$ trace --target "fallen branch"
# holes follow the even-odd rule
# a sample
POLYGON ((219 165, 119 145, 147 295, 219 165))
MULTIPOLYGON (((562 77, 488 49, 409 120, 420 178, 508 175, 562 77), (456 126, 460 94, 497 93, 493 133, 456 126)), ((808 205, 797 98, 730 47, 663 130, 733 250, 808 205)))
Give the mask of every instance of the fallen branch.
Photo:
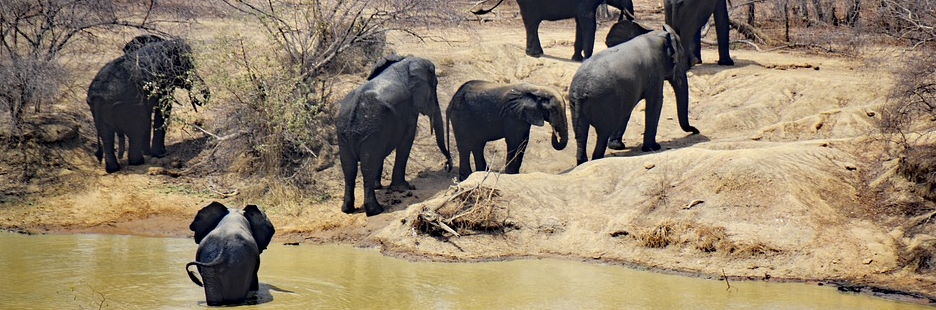
POLYGON ((683 207, 684 210, 686 210, 690 209, 696 205, 703 203, 705 202, 703 200, 695 199, 697 200, 693 200, 683 207))
POLYGON ((446 231, 457 237, 460 237, 460 234, 442 221, 443 217, 437 213, 433 211, 429 210, 425 210, 418 215, 423 221, 446 231))

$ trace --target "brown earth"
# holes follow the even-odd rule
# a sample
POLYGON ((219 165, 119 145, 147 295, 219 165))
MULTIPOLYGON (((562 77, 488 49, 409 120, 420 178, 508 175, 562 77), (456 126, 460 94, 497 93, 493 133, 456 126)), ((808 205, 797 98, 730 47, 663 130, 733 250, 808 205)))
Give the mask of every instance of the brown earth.
MULTIPOLYGON (((85 146, 60 156, 72 165, 61 169, 54 183, 31 186, 28 196, 0 201, 0 228, 31 233, 106 233, 157 236, 190 236, 187 226, 198 209, 215 199, 231 206, 260 203, 276 225, 279 241, 341 243, 379 247, 386 253, 416 259, 467 261, 524 257, 564 257, 714 278, 724 275, 737 279, 816 281, 915 293, 923 303, 936 299, 936 275, 930 263, 935 237, 927 216, 888 211, 894 205, 919 202, 910 193, 913 185, 895 174, 897 159, 888 153, 890 145, 877 134, 876 124, 894 78, 887 71, 888 52, 866 52, 862 60, 784 50, 761 52, 745 49, 733 49, 734 67, 716 67, 714 47, 706 46, 703 63, 690 72, 690 122, 703 133, 689 136, 678 128, 672 91, 668 88, 658 138, 665 151, 644 154, 638 150, 644 119, 636 112, 625 136, 627 151, 609 151, 607 158, 575 167, 575 143, 559 152, 549 146, 550 127, 534 127, 520 175, 480 173, 457 185, 442 168, 443 159, 429 134, 429 121, 422 117, 407 176, 418 189, 408 193, 382 193, 377 196, 390 207, 386 213, 372 217, 342 214, 339 209, 343 185, 337 164, 317 174, 328 194, 284 192, 269 181, 238 182, 235 174, 208 177, 168 176, 156 167, 191 158, 174 156, 107 175, 85 146), (457 237, 429 221, 431 215, 451 216, 457 211, 474 212, 447 223, 460 233, 457 237)), ((395 52, 428 58, 436 64, 442 108, 462 82, 475 79, 548 85, 565 92, 579 64, 571 62, 573 31, 571 22, 545 23, 540 31, 546 56, 534 59, 523 55, 524 32, 518 21, 510 19, 428 33, 421 39, 395 32, 388 40, 395 52)), ((192 139, 191 129, 172 128, 169 151, 179 153, 192 139)), ((496 141, 488 145, 488 158, 495 171, 503 165, 504 142, 496 141)), ((199 37, 205 45, 227 25, 223 21, 203 23, 199 37)), ((83 101, 60 103, 56 109, 87 112, 83 101)), ((223 92, 208 109, 223 109, 223 92)), ((597 34, 601 42, 610 24, 602 24, 597 34)), ((392 154, 385 166, 387 176, 392 165, 392 154)))

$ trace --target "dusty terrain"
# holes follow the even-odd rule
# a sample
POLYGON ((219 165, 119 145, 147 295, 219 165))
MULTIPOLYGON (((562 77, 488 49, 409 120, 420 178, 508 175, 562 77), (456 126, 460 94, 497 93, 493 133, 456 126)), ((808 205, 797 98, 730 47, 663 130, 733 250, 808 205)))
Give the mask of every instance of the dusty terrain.
MULTIPOLYGON (((883 210, 887 206, 913 200, 899 197, 913 185, 894 174, 896 160, 874 127, 893 81, 887 70, 886 52, 866 53, 863 60, 782 49, 768 52, 734 49, 734 67, 716 67, 714 47, 705 46, 704 63, 690 71, 690 121, 702 134, 686 135, 678 127, 672 90, 665 88, 666 102, 657 137, 665 151, 645 154, 639 150, 644 121, 640 104, 625 134, 626 151, 609 151, 607 158, 575 167, 575 143, 558 152, 549 146, 550 127, 534 127, 520 176, 478 172, 460 185, 451 181, 456 174, 442 171, 443 159, 429 133, 429 121, 422 117, 407 176, 418 189, 408 193, 382 193, 377 197, 391 205, 386 213, 368 218, 362 213, 346 215, 339 210, 343 186, 337 164, 317 174, 329 193, 313 199, 310 194, 257 190, 256 181, 238 183, 234 174, 199 177, 148 174, 148 167, 191 158, 177 155, 192 137, 191 129, 173 128, 168 142, 170 158, 106 175, 94 159, 88 143, 64 156, 74 168, 62 168, 56 183, 30 188, 31 195, 0 201, 0 228, 31 233, 108 233, 159 236, 189 236, 187 226, 198 209, 215 199, 231 206, 258 203, 270 214, 282 242, 336 242, 379 247, 388 253, 414 259, 477 260, 548 256, 597 261, 716 278, 724 275, 741 279, 818 281, 905 291, 936 299, 936 277, 927 256, 912 256, 933 247, 934 233, 927 220, 883 210), (440 229, 422 216, 463 201, 465 193, 479 192, 493 226, 485 229, 460 227, 460 237, 440 229), (884 190, 892 192, 885 200, 878 193, 884 190)), ((394 32, 388 43, 396 52, 428 58, 437 65, 439 99, 443 108, 461 83, 473 79, 548 85, 565 92, 579 64, 571 61, 573 32, 572 22, 545 23, 540 31, 546 57, 532 58, 523 55, 523 29, 516 19, 428 33, 423 40, 394 32)), ((488 159, 496 169, 503 165, 505 146, 498 140, 488 145, 488 159)), ((61 103, 58 109, 86 112, 84 101, 61 103)), ((597 50, 604 49, 603 39, 610 24, 599 25, 597 50)), ((207 109, 223 109, 224 93, 207 109)), ((203 44, 211 44, 210 34, 201 33, 203 44)), ((392 162, 392 155, 385 166, 387 178, 392 162)), ((220 28, 206 22, 208 30, 220 28)))

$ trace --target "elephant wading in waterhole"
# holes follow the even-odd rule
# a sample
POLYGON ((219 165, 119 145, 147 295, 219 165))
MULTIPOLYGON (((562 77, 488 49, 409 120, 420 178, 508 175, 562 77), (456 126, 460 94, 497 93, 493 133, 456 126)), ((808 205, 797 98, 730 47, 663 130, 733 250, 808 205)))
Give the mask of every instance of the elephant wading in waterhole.
POLYGON ((688 67, 679 37, 671 27, 664 25, 664 29, 647 33, 598 53, 594 57, 583 63, 574 76, 570 86, 569 95, 577 149, 577 163, 581 164, 587 161, 586 149, 589 127, 595 127, 598 139, 591 159, 599 159, 603 157, 610 138, 622 136, 634 107, 641 99, 645 100, 645 130, 643 136, 642 151, 654 151, 662 149, 655 138, 663 102, 663 82, 670 81, 676 95, 678 120, 683 130, 695 134, 700 132, 688 122, 689 91, 686 72, 688 67))
POLYGON ((395 150, 395 155, 390 190, 403 191, 414 189, 405 179, 405 169, 416 133, 418 114, 429 116, 439 149, 446 158, 446 171, 451 169, 451 157, 444 140, 444 124, 436 92, 438 82, 434 64, 428 60, 415 57, 393 56, 379 61, 365 83, 354 90, 341 101, 336 127, 341 165, 345 183, 344 198, 341 210, 346 213, 354 213, 354 191, 359 162, 363 178, 364 196, 364 207, 367 217, 383 213, 384 208, 376 199, 375 190, 381 187, 380 182, 384 159, 395 150))
MULTIPOLYGON (((539 57, 543 55, 543 50, 538 35, 538 28, 542 21, 553 21, 574 18, 576 23, 575 40, 574 46, 575 50, 571 59, 579 62, 592 56, 597 26, 596 13, 599 5, 606 3, 621 10, 621 20, 625 17, 629 20, 633 19, 634 12, 632 0, 517 0, 526 33, 526 54, 533 57, 539 57)), ((500 0, 492 9, 473 11, 474 14, 484 14, 491 11, 504 0, 500 0)))
POLYGON ((219 202, 213 202, 198 212, 189 227, 194 233, 194 238, 198 246, 195 261, 187 264, 185 268, 191 280, 196 284, 204 287, 207 304, 211 306, 243 304, 248 298, 249 293, 259 291, 258 271, 260 264, 260 255, 268 246, 275 232, 275 228, 264 213, 256 205, 248 205, 243 210, 229 209, 219 202), (199 280, 190 269, 191 266, 196 266, 204 281, 199 280))
POLYGON ((105 161, 105 170, 109 173, 120 170, 120 165, 114 151, 115 134, 129 139, 128 154, 128 165, 139 165, 144 163, 144 153, 159 158, 165 155, 165 139, 167 120, 170 114, 173 100, 172 93, 176 87, 189 90, 189 97, 194 107, 208 101, 211 94, 201 77, 197 75, 191 53, 191 48, 182 40, 137 39, 137 37, 123 48, 127 53, 105 65, 97 74, 89 86, 87 97, 87 102, 91 110, 99 142, 95 156, 105 161))
POLYGON ((524 83, 516 84, 503 84, 474 80, 465 83, 457 90, 450 103, 446 112, 446 116, 456 140, 459 157, 459 180, 465 180, 471 172, 470 156, 474 156, 475 171, 483 171, 488 168, 484 157, 484 147, 488 141, 505 138, 507 145, 507 153, 505 173, 514 174, 519 172, 525 150, 529 141, 531 125, 542 126, 547 120, 553 128, 551 143, 554 149, 563 150, 568 142, 568 125, 563 96, 551 88, 524 83))

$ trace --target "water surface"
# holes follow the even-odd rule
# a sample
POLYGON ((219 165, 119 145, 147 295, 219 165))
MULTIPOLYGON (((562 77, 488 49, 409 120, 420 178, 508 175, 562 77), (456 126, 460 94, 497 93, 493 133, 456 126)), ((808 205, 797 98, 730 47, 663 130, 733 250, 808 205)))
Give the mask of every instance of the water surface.
MULTIPOLYGON (((733 282, 727 291, 725 282, 631 270, 623 267, 550 259, 479 263, 446 263, 412 262, 383 256, 375 250, 333 245, 285 246, 272 243, 261 257, 261 303, 243 308, 284 309, 933 309, 927 307, 863 295, 841 293, 831 287, 792 283, 733 282)), ((0 233, 0 293, 0 309, 179 309, 204 308, 204 291, 189 281, 183 266, 193 259, 196 247, 192 239, 152 238, 112 235, 46 235, 34 236, 0 233)))

